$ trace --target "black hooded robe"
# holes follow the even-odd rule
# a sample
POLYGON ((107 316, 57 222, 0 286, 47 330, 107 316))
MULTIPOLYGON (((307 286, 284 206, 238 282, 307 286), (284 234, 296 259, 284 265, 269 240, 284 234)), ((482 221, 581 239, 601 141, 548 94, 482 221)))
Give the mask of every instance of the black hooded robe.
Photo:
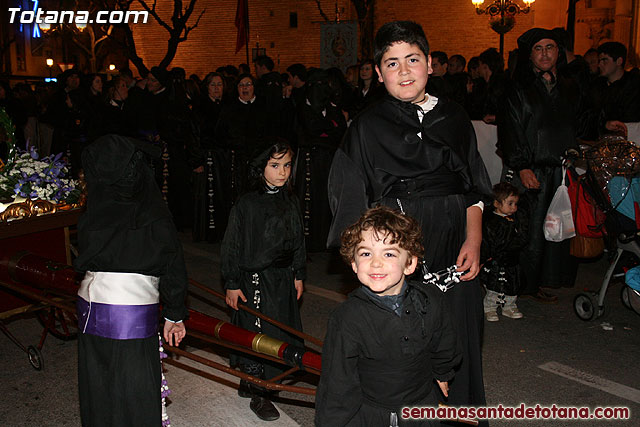
MULTIPOLYGON (((439 100, 433 109, 425 114, 421 123, 418 117, 417 106, 386 96, 381 102, 371 107, 352 122, 342 145, 334 157, 329 178, 329 199, 334 217, 328 240, 328 245, 338 245, 340 234, 347 226, 355 222, 365 210, 378 204, 399 208, 416 219, 422 227, 426 261, 431 271, 438 271, 453 265, 466 238, 466 210, 491 192, 490 181, 478 151, 473 127, 462 107, 451 101, 439 100)), ((462 350, 463 361, 455 373, 447 405, 485 405, 481 355, 483 323, 482 288, 477 280, 456 284, 445 296, 462 350)))
MULTIPOLYGON (((126 137, 110 135, 100 138, 83 151, 83 163, 88 189, 87 210, 80 219, 78 227, 79 256, 73 264, 78 271, 133 273, 159 278, 159 288, 164 317, 176 321, 185 319, 187 314, 185 305, 187 279, 182 250, 168 209, 155 183, 153 173, 140 149, 143 144, 126 137)), ((159 426, 161 422, 161 369, 158 336, 154 334, 147 338, 118 340, 79 332, 78 375, 81 418, 83 426, 159 426)))

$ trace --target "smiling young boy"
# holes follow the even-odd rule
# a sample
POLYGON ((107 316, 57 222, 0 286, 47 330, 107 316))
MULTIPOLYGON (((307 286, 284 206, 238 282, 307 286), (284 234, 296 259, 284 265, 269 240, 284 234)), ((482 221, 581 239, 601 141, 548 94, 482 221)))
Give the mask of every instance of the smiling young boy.
POLYGON ((436 287, 406 280, 406 276, 413 273, 423 252, 421 230, 414 219, 388 207, 378 207, 367 211, 357 222, 346 229, 342 235, 341 256, 351 266, 362 286, 350 294, 348 300, 336 309, 329 319, 323 349, 322 374, 316 397, 316 426, 392 426, 400 424, 401 408, 405 406, 437 406, 436 381, 446 397, 454 367, 461 361, 456 346, 456 338, 448 314, 443 308, 443 295, 436 287))

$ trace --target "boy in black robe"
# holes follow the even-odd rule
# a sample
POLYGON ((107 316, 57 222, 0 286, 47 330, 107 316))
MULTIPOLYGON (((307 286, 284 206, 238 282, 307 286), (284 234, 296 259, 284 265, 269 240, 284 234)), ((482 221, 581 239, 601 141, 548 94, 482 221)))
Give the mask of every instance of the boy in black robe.
MULTIPOLYGON (((357 223, 347 228, 342 235, 341 255, 352 267, 362 285, 350 295, 348 300, 336 309, 330 317, 323 348, 322 373, 316 397, 316 426, 394 426, 403 424, 401 408, 408 406, 437 406, 438 400, 434 385, 435 379, 444 395, 448 395, 448 383, 454 376, 454 368, 461 358, 456 346, 456 337, 450 318, 444 307, 443 293, 434 286, 427 286, 420 282, 406 281, 405 276, 415 272, 418 258, 423 255, 422 234, 419 226, 413 218, 387 207, 377 207, 366 212, 357 223)), ((431 425, 428 419, 421 425, 431 425)))
POLYGON ((477 149, 475 133, 467 114, 457 103, 436 97, 425 92, 431 62, 428 42, 421 27, 414 22, 398 21, 385 24, 378 31, 375 41, 375 61, 379 79, 386 87, 388 95, 355 118, 334 158, 329 177, 329 200, 334 216, 328 240, 329 245, 337 244, 341 231, 354 222, 369 207, 384 205, 399 208, 417 220, 422 229, 426 263, 430 271, 440 271, 455 264, 463 275, 461 284, 446 292, 445 296, 463 351, 463 361, 456 373, 447 404, 483 406, 485 402, 481 351, 483 319, 482 285, 475 279, 479 271, 483 203, 480 199, 491 194, 490 180, 477 149))

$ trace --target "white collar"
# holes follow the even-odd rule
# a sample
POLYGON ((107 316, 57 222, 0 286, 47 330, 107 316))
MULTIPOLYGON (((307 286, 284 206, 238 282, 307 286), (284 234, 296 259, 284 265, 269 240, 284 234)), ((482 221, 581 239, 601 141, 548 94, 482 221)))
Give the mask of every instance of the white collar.
POLYGON ((255 94, 254 97, 248 101, 246 101, 242 100, 239 96, 238 99, 241 103, 242 103, 246 105, 248 104, 252 104, 255 100, 256 98, 255 94))
MULTIPOLYGON (((426 100, 419 104, 415 104, 419 107, 417 111, 418 117, 421 123, 422 122, 424 115, 432 110, 436 105, 438 101, 438 98, 432 95, 425 93, 426 100)), ((421 137, 420 133, 417 134, 421 137)))
POLYGON ((434 96, 427 93, 425 93, 425 95, 426 99, 421 103, 416 105, 420 107, 424 114, 430 111, 434 108, 438 101, 438 98, 434 96))

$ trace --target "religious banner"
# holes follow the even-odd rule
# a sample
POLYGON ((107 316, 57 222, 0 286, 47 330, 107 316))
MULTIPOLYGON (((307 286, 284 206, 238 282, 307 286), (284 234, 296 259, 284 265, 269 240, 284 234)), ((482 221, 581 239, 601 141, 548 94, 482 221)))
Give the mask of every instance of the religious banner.
POLYGON ((358 48, 358 31, 357 22, 352 21, 350 22, 326 22, 321 24, 321 55, 320 64, 322 68, 338 67, 345 73, 347 67, 356 64, 358 60, 357 56, 358 48))

